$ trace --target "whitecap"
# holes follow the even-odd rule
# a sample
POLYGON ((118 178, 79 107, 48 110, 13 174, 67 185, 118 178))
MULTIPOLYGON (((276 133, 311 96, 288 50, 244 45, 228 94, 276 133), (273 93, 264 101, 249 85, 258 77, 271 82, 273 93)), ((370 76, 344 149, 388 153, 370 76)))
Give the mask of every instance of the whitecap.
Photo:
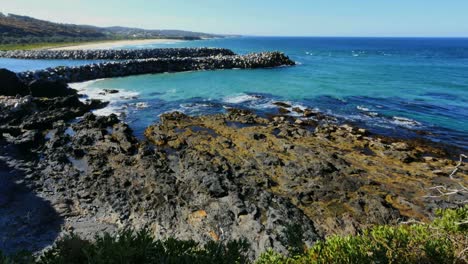
POLYGON ((149 106, 149 104, 145 102, 139 102, 135 104, 135 106, 137 109, 141 109, 148 108, 149 106))
POLYGON ((244 94, 238 94, 236 95, 228 96, 223 99, 223 102, 233 104, 238 104, 246 102, 253 101, 260 99, 259 96, 244 94))
POLYGON ((358 105, 356 108, 359 110, 367 112, 371 110, 370 109, 366 107, 358 105))
POLYGON ((398 125, 408 127, 420 126, 422 124, 414 120, 408 118, 395 116, 392 119, 392 123, 398 125))
POLYGON ((211 107, 214 105, 207 103, 183 103, 185 104, 180 104, 180 107, 184 109, 193 109, 206 108, 211 107))

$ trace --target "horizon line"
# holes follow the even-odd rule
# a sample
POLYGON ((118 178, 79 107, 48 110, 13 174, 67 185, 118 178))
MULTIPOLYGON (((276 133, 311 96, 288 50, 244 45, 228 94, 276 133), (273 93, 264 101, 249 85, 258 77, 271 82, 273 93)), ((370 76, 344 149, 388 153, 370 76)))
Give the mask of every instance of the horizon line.
POLYGON ((354 36, 350 35, 267 35, 245 34, 226 34, 210 33, 212 34, 223 35, 229 37, 280 37, 303 38, 422 38, 451 38, 464 39, 468 39, 468 36, 403 36, 405 35, 400 36, 396 35, 397 36, 372 36, 358 35, 354 36))

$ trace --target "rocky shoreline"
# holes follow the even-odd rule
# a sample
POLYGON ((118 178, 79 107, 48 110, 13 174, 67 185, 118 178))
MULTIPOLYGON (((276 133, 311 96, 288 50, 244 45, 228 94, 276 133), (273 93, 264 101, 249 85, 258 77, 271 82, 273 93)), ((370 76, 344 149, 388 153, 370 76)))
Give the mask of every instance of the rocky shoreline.
POLYGON ((30 82, 36 80, 40 80, 70 82, 80 82, 104 78, 120 77, 132 75, 156 73, 202 70, 229 69, 237 68, 242 69, 248 69, 287 66, 295 65, 294 61, 290 60, 287 56, 279 52, 265 52, 245 55, 200 57, 194 58, 189 57, 179 58, 175 57, 171 58, 158 58, 118 61, 98 63, 81 66, 48 68, 43 70, 30 71, 18 73, 18 75, 23 82, 30 82))
MULTIPOLYGON (((285 253, 284 232, 289 225, 301 225, 307 244, 331 234, 352 234, 375 224, 391 224, 410 219, 425 221, 432 217, 436 208, 456 207, 458 202, 467 198, 463 193, 454 195, 450 200, 429 198, 430 187, 442 185, 453 188, 457 185, 448 176, 457 164, 442 150, 419 142, 378 137, 363 129, 345 125, 329 124, 325 115, 308 110, 301 117, 275 116, 264 118, 246 110, 229 109, 226 114, 192 117, 176 112, 162 115, 161 122, 147 127, 144 140, 136 139, 130 127, 115 116, 98 117, 88 112, 102 105, 98 102, 81 103, 76 93, 48 97, 18 96, 0 96, 0 161, 8 167, 1 174, 13 185, 20 185, 33 204, 26 215, 13 213, 21 199, 8 193, 0 199, 2 218, 0 222, 0 238, 0 247, 8 252, 20 249, 41 250, 60 236, 71 231, 88 238, 100 232, 114 232, 122 228, 147 228, 158 238, 172 237, 205 242, 212 240, 225 241, 244 237, 252 244, 252 258, 269 248, 285 253)), ((468 178, 468 166, 461 165, 456 176, 466 182, 468 178)))
POLYGON ((111 50, 107 49, 97 50, 24 50, 4 51, 0 51, 0 58, 33 59, 55 59, 78 60, 129 60, 138 59, 161 58, 167 58, 178 57, 182 58, 191 57, 227 56, 235 55, 235 53, 229 49, 219 48, 159 48, 155 49, 122 50, 111 50))

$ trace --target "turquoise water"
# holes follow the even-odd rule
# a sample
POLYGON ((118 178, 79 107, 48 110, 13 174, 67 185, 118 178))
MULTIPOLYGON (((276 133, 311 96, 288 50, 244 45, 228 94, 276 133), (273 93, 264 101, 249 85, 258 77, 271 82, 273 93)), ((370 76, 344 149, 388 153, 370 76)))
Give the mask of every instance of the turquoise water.
MULTIPOLYGON (((223 112, 227 106, 251 108, 261 113, 273 113, 277 110, 271 103, 277 100, 287 101, 299 106, 315 108, 336 116, 341 121, 346 121, 365 126, 376 132, 388 135, 408 137, 421 136, 418 131, 431 132, 426 138, 468 148, 468 39, 328 38, 263 38, 246 37, 236 38, 153 45, 122 47, 129 48, 205 46, 230 48, 239 53, 278 50, 282 51, 298 62, 297 66, 272 69, 248 70, 228 70, 147 75, 101 80, 80 86, 90 94, 96 94, 103 88, 122 89, 122 93, 114 98, 109 110, 123 113, 122 117, 126 119, 140 136, 146 126, 156 121, 161 113, 176 110, 191 114, 201 114, 223 112)), ((17 71, 39 67, 43 62, 46 66, 80 64, 84 62, 56 61, 36 61, 32 65, 30 61, 8 60, 0 59, 0 63, 17 71)))

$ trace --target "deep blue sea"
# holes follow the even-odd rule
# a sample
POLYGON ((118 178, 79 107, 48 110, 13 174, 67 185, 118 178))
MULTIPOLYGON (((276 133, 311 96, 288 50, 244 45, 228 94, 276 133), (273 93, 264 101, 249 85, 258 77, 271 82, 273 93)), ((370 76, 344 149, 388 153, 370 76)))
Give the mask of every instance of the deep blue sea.
MULTIPOLYGON (((102 99, 111 99, 111 106, 99 113, 118 112, 135 130, 137 135, 141 135, 146 126, 158 120, 160 113, 176 110, 194 115, 221 112, 232 106, 252 109, 261 114, 273 113, 277 110, 271 102, 282 100, 298 106, 317 109, 335 116, 342 122, 349 122, 366 127, 375 132, 387 135, 405 137, 424 137, 432 140, 459 146, 468 149, 468 39, 378 38, 306 38, 278 37, 241 37, 233 38, 138 46, 127 46, 119 48, 184 47, 204 46, 229 48, 240 54, 254 52, 278 50, 284 52, 297 62, 297 66, 272 69, 242 70, 228 70, 145 75, 101 80, 75 85, 89 95, 99 97, 98 93, 105 88, 118 89, 122 92, 102 99), (430 132, 422 136, 421 131, 430 132)), ((17 71, 63 65, 74 65, 88 63, 84 61, 43 61, 0 59, 0 66, 17 71)))

